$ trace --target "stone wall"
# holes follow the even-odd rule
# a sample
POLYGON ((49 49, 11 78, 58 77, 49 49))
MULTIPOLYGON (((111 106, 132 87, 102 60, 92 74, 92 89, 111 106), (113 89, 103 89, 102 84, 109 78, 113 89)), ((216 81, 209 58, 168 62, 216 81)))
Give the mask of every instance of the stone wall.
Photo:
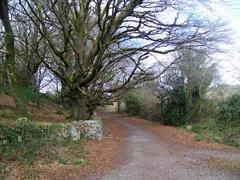
POLYGON ((81 137, 86 137, 92 139, 101 139, 103 135, 103 126, 101 120, 86 120, 84 121, 74 121, 70 123, 63 123, 59 124, 56 132, 56 136, 58 136, 58 139, 71 139, 75 141, 80 140, 81 137))
POLYGON ((18 124, 21 123, 23 126, 30 122, 34 123, 36 126, 40 127, 43 131, 50 132, 51 132, 51 138, 53 139, 60 140, 69 139, 75 141, 82 139, 80 138, 82 137, 86 137, 92 139, 101 139, 103 136, 103 125, 101 119, 98 117, 96 117, 96 120, 85 120, 75 121, 67 123, 62 123, 42 122, 37 122, 31 121, 27 118, 26 117, 22 117, 17 120, 18 124))
POLYGON ((83 121, 74 121, 70 123, 60 123, 56 129, 56 132, 53 134, 56 135, 58 139, 71 139, 75 141, 80 140, 81 137, 86 137, 92 139, 101 139, 103 136, 103 126, 101 120, 87 120, 83 121))
POLYGON ((81 139, 82 137, 86 137, 92 139, 101 139, 103 136, 103 127, 101 119, 95 120, 75 121, 68 123, 62 123, 42 122, 30 121, 27 117, 21 117, 16 120, 14 124, 0 124, 0 146, 10 144, 14 142, 20 143, 24 141, 29 141, 29 137, 33 138, 44 138, 55 141, 68 140, 77 141, 81 139))

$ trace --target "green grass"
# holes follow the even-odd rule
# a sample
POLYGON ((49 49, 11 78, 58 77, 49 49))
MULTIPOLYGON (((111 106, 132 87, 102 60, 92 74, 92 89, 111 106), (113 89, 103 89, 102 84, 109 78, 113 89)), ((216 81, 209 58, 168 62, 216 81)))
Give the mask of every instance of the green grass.
POLYGON ((0 117, 2 118, 11 119, 15 119, 17 117, 15 112, 8 110, 4 110, 0 109, 0 117))
POLYGON ((86 159, 75 159, 77 160, 73 160, 72 164, 73 162, 73 165, 78 166, 84 166, 88 164, 90 162, 86 159))
POLYGON ((232 123, 221 123, 213 119, 209 118, 207 118, 197 123, 193 124, 191 129, 189 130, 196 133, 196 137, 195 135, 196 140, 206 140, 210 142, 222 144, 226 144, 231 146, 240 147, 240 144, 238 138, 240 138, 240 126, 236 124, 232 123))
POLYGON ((69 162, 67 160, 63 159, 60 158, 58 161, 58 163, 62 165, 65 165, 69 162))

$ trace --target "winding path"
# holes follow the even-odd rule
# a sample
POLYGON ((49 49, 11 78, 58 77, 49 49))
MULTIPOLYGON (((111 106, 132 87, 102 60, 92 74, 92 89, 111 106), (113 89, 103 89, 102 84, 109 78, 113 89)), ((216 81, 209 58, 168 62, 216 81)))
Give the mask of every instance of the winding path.
POLYGON ((207 159, 213 157, 221 157, 232 158, 240 161, 240 152, 228 152, 206 148, 197 148, 179 143, 174 143, 169 139, 154 132, 149 127, 153 125, 158 126, 162 126, 151 122, 137 120, 116 114, 104 113, 100 115, 122 126, 127 129, 126 149, 124 154, 126 161, 117 168, 107 173, 101 177, 91 177, 88 179, 115 180, 187 180, 240 180, 240 172, 234 174, 225 170, 220 170, 209 165, 202 159, 207 159))

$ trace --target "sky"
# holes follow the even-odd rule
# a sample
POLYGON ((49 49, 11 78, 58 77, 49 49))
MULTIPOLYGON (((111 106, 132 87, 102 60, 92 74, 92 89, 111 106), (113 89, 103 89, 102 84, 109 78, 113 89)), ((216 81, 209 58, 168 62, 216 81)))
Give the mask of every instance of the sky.
POLYGON ((218 18, 226 22, 227 24, 227 28, 230 30, 229 35, 229 40, 226 44, 222 46, 225 51, 224 53, 216 55, 216 59, 219 63, 219 71, 221 78, 222 82, 228 84, 240 84, 240 0, 212 0, 211 6, 209 10, 205 9, 206 13, 204 13, 211 16, 207 16, 214 19, 214 18, 218 18))
MULTIPOLYGON (((214 61, 218 63, 219 73, 219 83, 224 84, 232 84, 230 85, 240 84, 240 0, 198 0, 190 2, 192 9, 188 12, 199 15, 200 17, 205 19, 209 19, 209 21, 219 21, 226 23, 226 27, 225 28, 229 30, 228 35, 229 35, 227 39, 226 43, 220 45, 220 47, 223 51, 223 53, 217 53, 212 56, 214 61), (201 1, 201 3, 196 4, 196 1, 201 1)), ((164 60, 168 62, 171 56, 165 55, 158 55, 158 58, 162 61, 164 60)), ((152 63, 156 61, 154 57, 150 57, 149 60, 152 63)), ((166 19, 170 18, 167 14, 166 19)), ((172 22, 171 20, 168 21, 172 22)))

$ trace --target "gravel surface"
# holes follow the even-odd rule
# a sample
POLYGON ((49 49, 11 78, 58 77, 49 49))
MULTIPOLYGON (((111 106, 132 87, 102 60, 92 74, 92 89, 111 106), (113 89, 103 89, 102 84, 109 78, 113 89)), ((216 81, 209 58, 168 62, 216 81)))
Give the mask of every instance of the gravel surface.
POLYGON ((136 180, 212 180, 240 180, 240 149, 235 148, 223 145, 217 145, 202 141, 195 141, 194 134, 190 133, 174 127, 160 125, 160 124, 136 118, 130 118, 126 116, 112 113, 97 113, 102 117, 105 129, 104 138, 99 141, 89 141, 84 145, 89 153, 89 157, 90 163, 86 166, 82 167, 69 165, 61 166, 58 164, 49 164, 45 166, 40 166, 36 167, 39 180, 136 180), (213 163, 215 157, 221 157, 239 163, 239 169, 233 173, 225 168, 220 168, 213 163))
POLYGON ((128 118, 124 116, 108 113, 101 113, 102 118, 106 118, 124 127, 128 131, 126 139, 126 147, 124 155, 127 160, 119 167, 109 172, 102 176, 96 175, 89 176, 83 179, 120 180, 140 180, 144 179, 151 180, 216 180, 240 180, 240 172, 235 174, 228 171, 211 166, 204 160, 214 157, 222 157, 229 158, 240 161, 240 150, 224 146, 211 144, 203 142, 204 143, 194 142, 192 137, 180 132, 175 128, 160 125, 155 123, 132 118, 128 118))

